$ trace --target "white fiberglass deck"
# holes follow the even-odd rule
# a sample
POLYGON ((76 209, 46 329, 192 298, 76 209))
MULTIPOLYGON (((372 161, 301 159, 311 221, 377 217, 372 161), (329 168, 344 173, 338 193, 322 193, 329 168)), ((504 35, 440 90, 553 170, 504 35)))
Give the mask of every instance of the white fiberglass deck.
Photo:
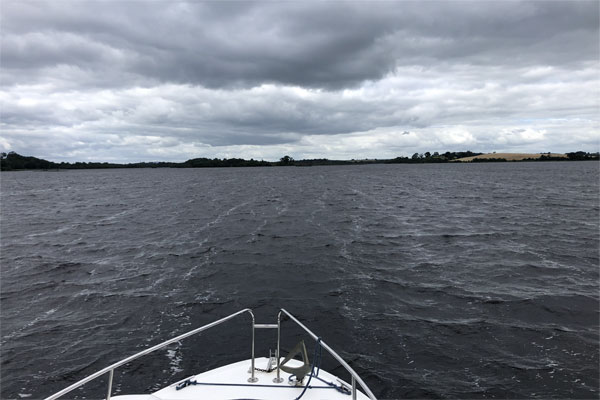
POLYGON ((301 395, 304 400, 317 399, 367 399, 376 400, 375 396, 359 376, 336 352, 285 309, 280 309, 276 324, 257 324, 251 309, 247 308, 136 353, 86 377, 62 390, 46 398, 46 400, 55 400, 101 376, 108 375, 108 382, 106 400, 111 400, 113 378, 115 369, 162 348, 221 324, 243 314, 251 315, 251 360, 241 361, 190 377, 151 394, 126 395, 116 396, 121 400, 147 400, 222 399, 298 399, 301 395), (255 358, 255 329, 277 329, 277 346, 276 355, 280 354, 281 315, 292 321, 315 341, 319 354, 310 366, 303 341, 299 343, 293 351, 302 353, 303 362, 293 359, 293 354, 285 357, 283 362, 280 358, 255 358), (351 376, 352 386, 325 371, 320 370, 321 349, 330 354, 351 376), (299 376, 304 376, 310 368, 310 373, 300 385, 292 385, 288 383, 291 374, 284 371, 286 369, 299 376), (281 379, 274 381, 277 376, 278 370, 281 379), (271 372, 259 371, 260 367, 271 372), (364 393, 358 390, 359 384, 364 393))
MULTIPOLYGON (((256 371, 255 376, 259 380, 253 384, 248 382, 251 360, 245 360, 208 371, 188 378, 192 381, 203 384, 190 385, 177 390, 177 384, 173 384, 149 395, 133 395, 113 396, 112 399, 119 400, 178 400, 207 399, 216 400, 247 399, 276 400, 295 399, 304 391, 304 386, 295 387, 288 383, 289 374, 281 370, 282 383, 274 383, 273 380, 276 376, 276 370, 269 372, 256 371)), ((308 387, 301 400, 330 399, 336 399, 351 400, 350 385, 344 381, 343 385, 347 388, 346 393, 342 393, 313 376, 308 387)), ((320 370, 318 377, 339 387, 342 383, 337 377, 325 371, 320 370)), ((264 357, 255 359, 256 367, 266 369, 269 359, 264 357)), ((300 366, 303 362, 296 360, 290 360, 287 365, 294 366, 300 366)), ((356 399, 369 399, 359 390, 356 394, 356 399)), ((308 382, 309 376, 305 376, 304 385, 308 382)))

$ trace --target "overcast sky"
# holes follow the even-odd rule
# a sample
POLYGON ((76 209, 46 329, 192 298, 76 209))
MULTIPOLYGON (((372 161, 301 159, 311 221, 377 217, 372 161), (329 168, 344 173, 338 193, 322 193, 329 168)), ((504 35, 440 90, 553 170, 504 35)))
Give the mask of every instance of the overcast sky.
POLYGON ((305 2, 47 1, 1 0, 0 102, 1 108, 0 149, 57 161, 181 161, 197 157, 236 157, 275 160, 287 154, 295 158, 387 158, 427 151, 538 152, 599 151, 600 139, 599 1, 491 1, 305 2))

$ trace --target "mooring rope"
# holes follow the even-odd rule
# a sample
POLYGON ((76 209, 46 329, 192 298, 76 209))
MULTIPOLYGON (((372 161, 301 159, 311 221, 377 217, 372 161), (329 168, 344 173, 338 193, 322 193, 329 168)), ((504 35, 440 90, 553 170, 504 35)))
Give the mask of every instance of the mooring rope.
MULTIPOLYGON (((241 383, 238 384, 234 383, 220 383, 202 382, 198 382, 194 380, 189 379, 180 383, 176 386, 176 390, 180 390, 188 386, 200 385, 209 386, 220 386, 243 387, 257 387, 280 388, 287 388, 294 389, 294 386, 273 385, 263 384, 255 384, 249 383, 245 384, 241 383)), ((310 386, 309 389, 330 389, 335 388, 328 386, 310 386)))
MULTIPOLYGON (((322 356, 321 338, 319 336, 316 343, 314 356, 310 374, 307 383, 303 388, 302 393, 294 400, 300 400, 308 389, 334 389, 343 394, 350 395, 351 391, 343 385, 336 385, 335 383, 326 381, 318 376, 320 371, 320 367, 322 356), (314 377, 329 386, 310 386, 311 378, 314 377)), ((181 382, 176 386, 176 390, 180 390, 188 386, 198 385, 213 386, 253 387, 278 388, 298 388, 295 386, 270 385, 260 384, 250 384, 220 383, 198 382, 194 380, 188 379, 181 382)), ((287 379, 291 381, 293 374, 287 379)), ((267 370, 260 370, 264 372, 272 372, 267 370)))
POLYGON ((320 371, 320 367, 322 356, 321 338, 319 336, 317 339, 313 361, 313 363, 307 384, 301 394, 294 400, 299 400, 304 394, 309 386, 310 383, 313 376, 317 379, 328 385, 329 388, 335 389, 339 392, 343 394, 350 395, 351 391, 347 388, 342 385, 339 386, 332 382, 328 382, 318 376, 320 371), (316 368, 316 374, 315 371, 315 366, 316 368))

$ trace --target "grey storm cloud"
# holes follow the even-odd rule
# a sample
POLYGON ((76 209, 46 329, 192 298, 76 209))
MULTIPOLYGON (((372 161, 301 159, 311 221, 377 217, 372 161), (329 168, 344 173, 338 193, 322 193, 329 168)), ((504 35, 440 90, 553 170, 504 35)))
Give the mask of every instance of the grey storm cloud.
POLYGON ((598 145, 599 2, 595 1, 463 2, 269 2, 5 1, 0 5, 2 29, 0 47, 1 147, 37 152, 52 148, 57 157, 69 157, 174 158, 206 154, 275 157, 281 150, 316 156, 371 155, 383 150, 405 152, 432 146, 505 146, 534 145, 553 146, 598 145), (570 139, 564 138, 563 130, 570 130, 570 139))
POLYGON ((62 2, 7 2, 3 7, 2 68, 13 78, 24 70, 38 71, 60 65, 72 65, 106 75, 106 85, 123 85, 134 76, 158 81, 198 84, 208 87, 225 87, 274 83, 314 87, 340 88, 378 79, 398 66, 460 59, 464 62, 495 65, 566 64, 598 59, 597 33, 598 25, 598 2, 469 3, 467 7, 458 7, 452 2, 340 3, 211 2, 207 3, 159 2, 62 2))

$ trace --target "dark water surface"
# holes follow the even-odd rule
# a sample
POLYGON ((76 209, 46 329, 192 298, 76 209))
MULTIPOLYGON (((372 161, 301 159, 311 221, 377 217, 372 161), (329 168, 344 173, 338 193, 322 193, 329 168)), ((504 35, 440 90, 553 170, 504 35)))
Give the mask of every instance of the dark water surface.
MULTIPOLYGON (((1 398, 41 398, 132 353, 248 306, 254 309, 258 322, 274 323, 278 307, 286 307, 341 354, 381 398, 599 398, 599 167, 595 162, 539 163, 457 165, 384 165, 294 168, 96 170, 55 172, 2 172, 1 177, 1 398)), ((244 317, 115 371, 115 389, 118 394, 152 390, 191 374, 250 356, 249 319, 244 317)), ((257 353, 262 356, 276 346, 272 332, 257 332, 257 353)), ((72 397, 101 397, 106 389, 102 381, 75 392, 72 397)), ((284 347, 291 348, 302 334, 284 322, 284 347)), ((348 379, 332 360, 324 360, 325 367, 348 379)))

